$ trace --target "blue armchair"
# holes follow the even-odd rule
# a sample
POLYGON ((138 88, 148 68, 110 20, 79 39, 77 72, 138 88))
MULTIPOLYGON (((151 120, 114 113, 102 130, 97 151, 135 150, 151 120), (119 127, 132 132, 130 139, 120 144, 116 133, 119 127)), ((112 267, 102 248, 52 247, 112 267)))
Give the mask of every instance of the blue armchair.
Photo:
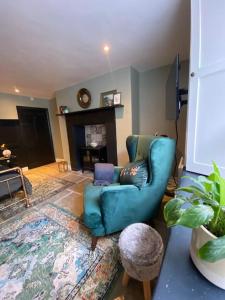
POLYGON ((142 159, 147 160, 148 164, 149 178, 148 183, 141 189, 133 185, 120 185, 119 180, 121 168, 115 166, 113 184, 105 187, 99 186, 94 186, 93 184, 87 185, 84 191, 84 223, 90 230, 93 237, 92 242, 92 250, 96 247, 97 237, 104 236, 121 230, 132 223, 148 221, 152 219, 158 212, 162 198, 164 194, 171 171, 175 154, 175 141, 171 138, 142 135, 134 135, 128 137, 126 143, 130 162, 142 159))

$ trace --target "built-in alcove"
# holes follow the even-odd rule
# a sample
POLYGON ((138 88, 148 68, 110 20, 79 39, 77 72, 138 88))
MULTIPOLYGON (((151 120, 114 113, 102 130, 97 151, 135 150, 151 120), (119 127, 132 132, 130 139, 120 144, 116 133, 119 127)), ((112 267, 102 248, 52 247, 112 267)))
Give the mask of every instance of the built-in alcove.
MULTIPOLYGON (((81 163, 80 150, 82 146, 87 146, 87 131, 92 128, 94 137, 97 138, 97 130, 101 128, 102 134, 102 143, 106 145, 106 150, 107 162, 117 165, 117 151, 116 130, 115 107, 107 107, 105 108, 93 109, 74 112, 72 113, 65 114, 67 130, 69 146, 71 165, 72 170, 81 170, 81 163), (96 130, 96 133, 93 132, 96 130)), ((100 135, 98 138, 100 139, 100 135)))

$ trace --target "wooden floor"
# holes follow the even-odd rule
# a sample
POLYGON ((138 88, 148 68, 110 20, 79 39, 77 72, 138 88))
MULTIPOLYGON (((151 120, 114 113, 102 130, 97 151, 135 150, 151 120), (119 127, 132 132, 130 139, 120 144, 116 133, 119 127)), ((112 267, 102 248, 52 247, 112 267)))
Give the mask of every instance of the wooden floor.
MULTIPOLYGON (((59 172, 58 168, 57 163, 52 164, 29 170, 29 171, 24 174, 29 177, 31 176, 37 180, 42 176, 46 175, 55 177, 59 177, 64 179, 73 183, 70 187, 61 192, 54 196, 56 199, 56 204, 68 210, 78 216, 81 216, 83 212, 83 192, 85 185, 93 181, 93 174, 85 171, 83 174, 80 172, 70 171, 63 173, 59 172)), ((122 272, 114 281, 105 298, 105 300, 113 300, 119 297, 125 297, 121 299, 128 300, 140 300, 144 299, 142 285, 142 283, 135 280, 131 279, 127 287, 122 287, 122 272)))

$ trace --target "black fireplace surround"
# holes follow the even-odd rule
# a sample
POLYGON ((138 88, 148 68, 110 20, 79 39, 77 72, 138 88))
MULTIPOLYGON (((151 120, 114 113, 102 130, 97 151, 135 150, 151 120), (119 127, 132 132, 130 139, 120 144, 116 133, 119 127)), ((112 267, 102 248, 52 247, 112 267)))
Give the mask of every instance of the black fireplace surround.
POLYGON ((101 108, 84 110, 65 114, 69 145, 71 165, 72 170, 80 170, 82 166, 81 163, 80 148, 85 146, 85 125, 91 125, 104 124, 106 129, 106 142, 107 162, 117 165, 117 149, 116 132, 116 128, 115 107, 114 106, 110 107, 103 107, 101 108))

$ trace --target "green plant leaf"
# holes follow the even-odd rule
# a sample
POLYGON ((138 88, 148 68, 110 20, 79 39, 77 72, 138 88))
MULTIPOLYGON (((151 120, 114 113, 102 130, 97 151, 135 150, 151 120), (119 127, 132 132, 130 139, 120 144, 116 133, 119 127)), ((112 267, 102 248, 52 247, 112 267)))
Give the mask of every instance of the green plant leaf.
POLYGON ((215 200, 213 200, 209 198, 202 198, 203 203, 210 206, 214 207, 218 207, 219 206, 219 202, 215 200))
POLYGON ((225 179, 221 177, 220 178, 220 205, 224 206, 225 204, 225 179))
POLYGON ((218 168, 217 164, 213 161, 212 163, 213 165, 213 169, 215 174, 219 177, 221 177, 219 168, 218 168))
POLYGON ((212 240, 208 242, 201 247, 198 252, 198 255, 200 258, 209 262, 215 262, 221 259, 224 259, 225 257, 225 236, 224 236, 213 240, 212 240))
POLYGON ((173 199, 172 199, 165 205, 164 210, 164 218, 166 222, 168 227, 170 227, 174 225, 176 225, 177 220, 179 219, 183 212, 182 208, 181 210, 182 205, 186 202, 182 199, 177 197, 173 199))
POLYGON ((216 236, 219 237, 221 237, 225 235, 225 211, 220 207, 214 207, 214 217, 207 226, 207 229, 216 236))
POLYGON ((198 199, 200 198, 194 195, 191 196, 191 197, 184 199, 193 205, 197 205, 201 204, 201 199, 198 199))
POLYGON ((208 179, 207 177, 203 176, 198 176, 198 182, 200 182, 206 192, 212 192, 214 188, 214 182, 208 179))
POLYGON ((206 197, 210 196, 209 195, 201 189, 199 187, 192 185, 190 185, 190 186, 178 188, 177 191, 181 191, 193 194, 201 198, 206 197))
MULTIPOLYGON (((200 180, 199 182, 199 178, 200 177, 196 178, 189 176, 184 176, 181 178, 186 178, 193 182, 202 188, 202 190, 204 190, 204 186, 200 180)), ((203 175, 202 177, 204 177, 203 175)))
POLYGON ((200 204, 200 205, 191 206, 185 210, 177 221, 176 224, 178 224, 191 228, 197 228, 201 226, 202 225, 208 224, 209 221, 213 218, 214 214, 214 213, 213 209, 209 206, 200 204))

